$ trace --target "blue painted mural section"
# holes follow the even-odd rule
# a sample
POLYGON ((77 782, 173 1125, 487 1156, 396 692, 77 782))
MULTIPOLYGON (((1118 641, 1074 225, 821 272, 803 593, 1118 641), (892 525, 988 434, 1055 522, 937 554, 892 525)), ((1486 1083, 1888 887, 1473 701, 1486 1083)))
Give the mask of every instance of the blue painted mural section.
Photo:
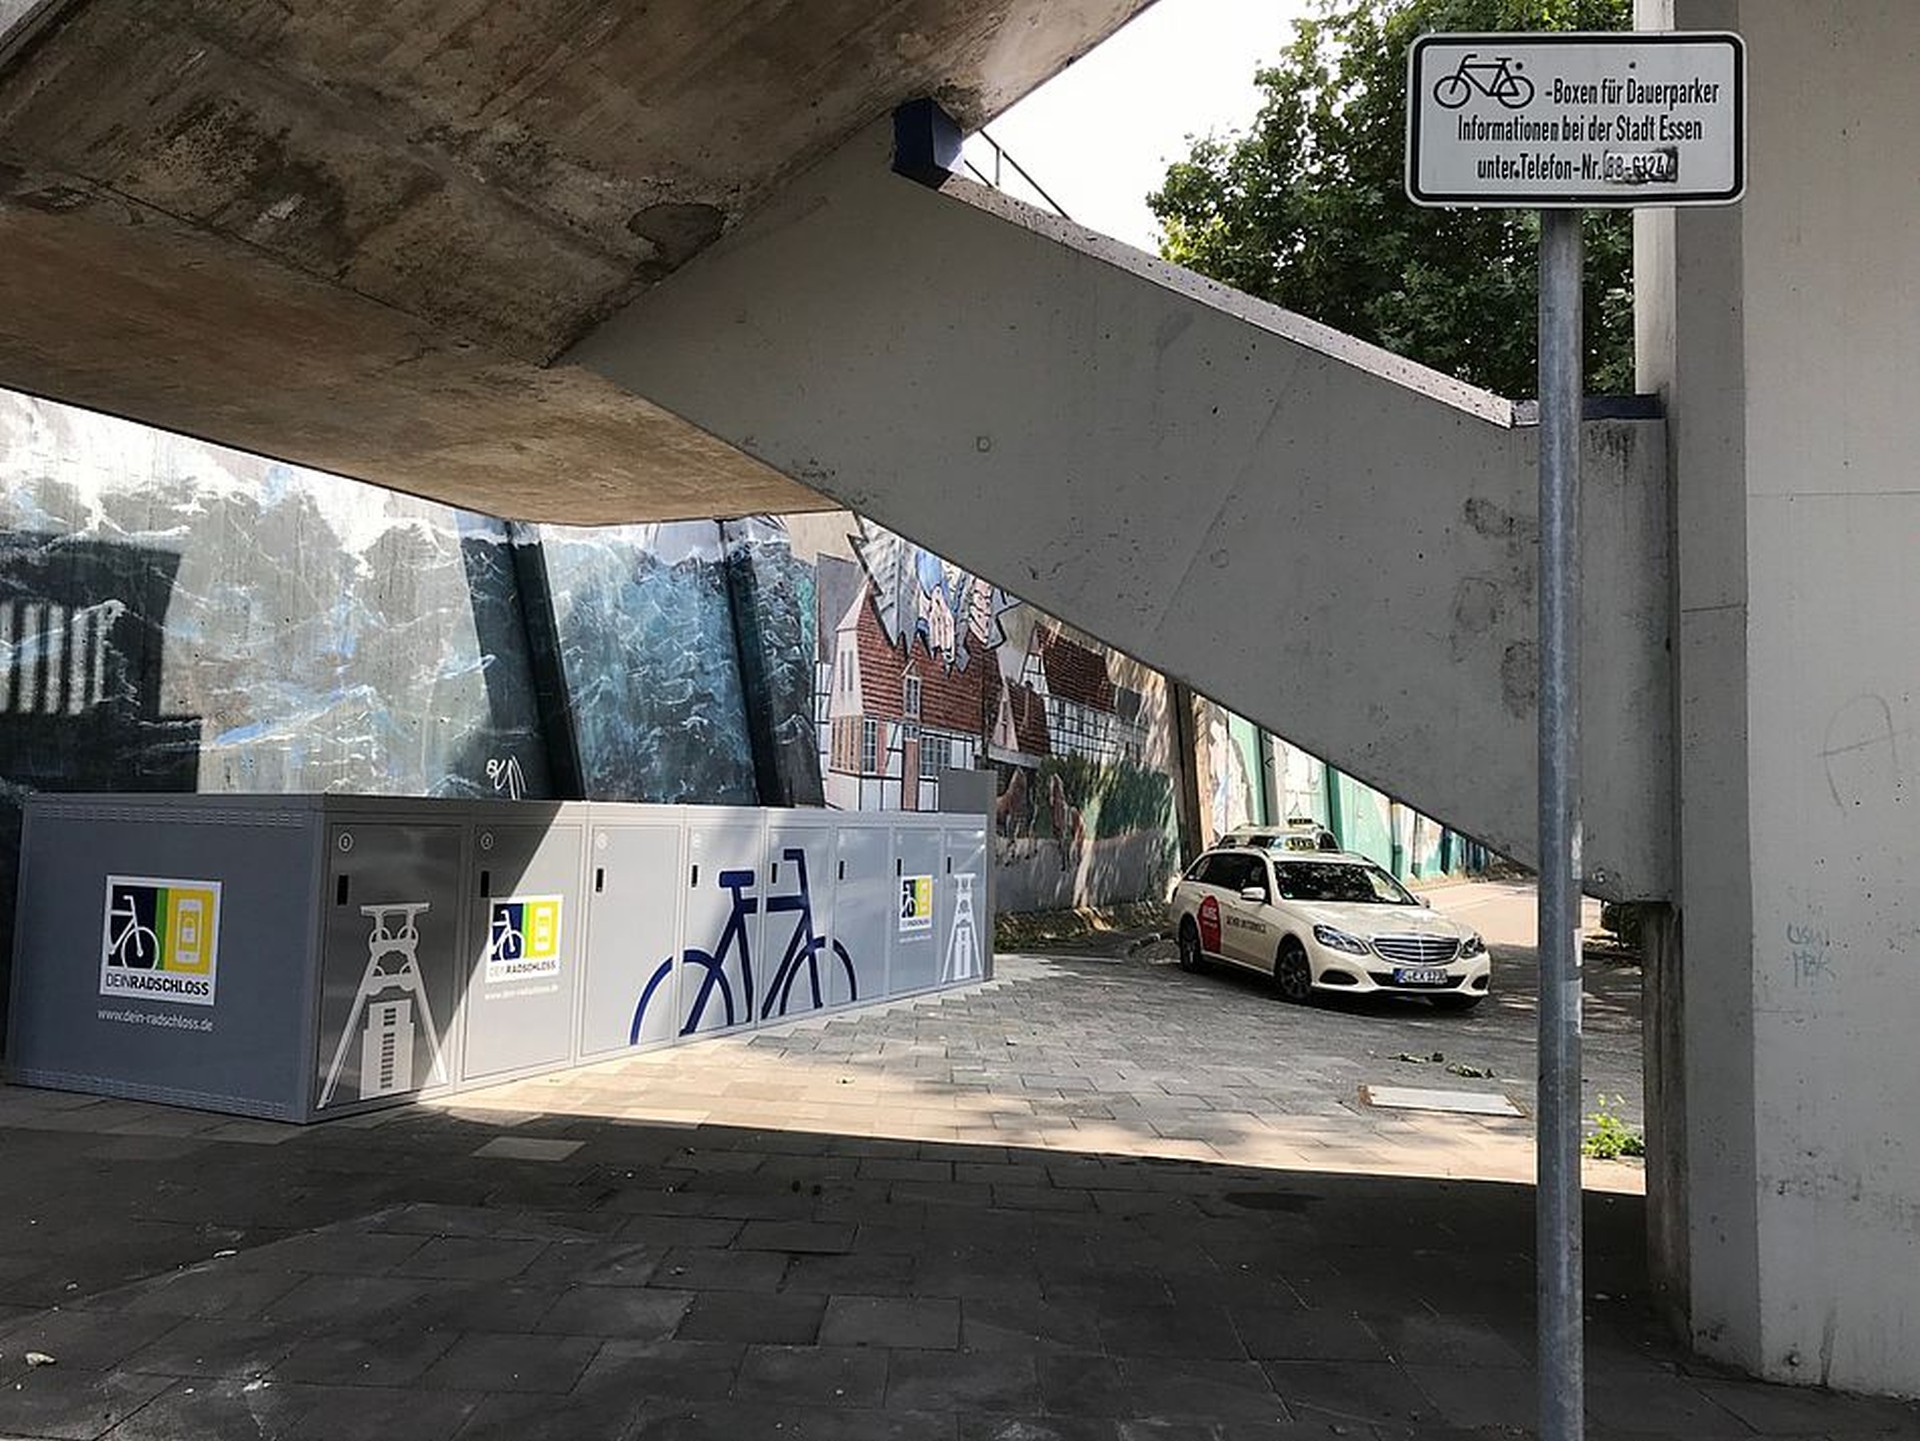
POLYGON ((680 522, 668 524, 582 529, 539 527, 554 599, 554 622, 587 794, 589 798, 664 803, 755 804, 759 797, 739 661, 724 542, 717 522, 680 522))
POLYGON ((721 524, 745 709, 761 799, 763 804, 819 806, 825 804, 814 714, 815 665, 818 641, 815 569, 795 557, 785 524, 778 518, 761 516, 721 524))

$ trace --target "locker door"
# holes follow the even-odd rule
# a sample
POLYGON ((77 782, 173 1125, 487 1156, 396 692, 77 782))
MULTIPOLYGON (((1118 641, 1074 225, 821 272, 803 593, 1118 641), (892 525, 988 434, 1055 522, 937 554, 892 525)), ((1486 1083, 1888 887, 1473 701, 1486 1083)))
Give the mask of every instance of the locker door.
POLYGON ((896 827, 893 832, 895 868, 895 902, 889 961, 889 995, 931 988, 939 981, 943 957, 938 942, 935 893, 942 862, 941 832, 937 829, 896 827))
POLYGON ((678 971, 676 1011, 679 1035, 710 1034, 752 1026, 764 983, 761 939, 764 899, 762 892, 763 827, 754 821, 691 822, 688 827, 688 865, 683 875, 685 920, 678 971))
POLYGON ((828 974, 831 1005, 880 999, 889 993, 887 962, 896 901, 889 826, 851 820, 837 827, 834 903, 831 935, 845 951, 849 965, 845 975, 837 964, 828 974))
POLYGON ((587 934, 580 1022, 580 1056, 601 1056, 634 1045, 658 1045, 677 1038, 679 1021, 677 998, 679 908, 684 876, 679 825, 596 825, 590 841, 587 882, 587 934))
POLYGON ((356 1108, 364 1102, 392 1103, 449 1089, 456 1077, 455 1023, 461 1009, 461 830, 453 825, 414 825, 381 821, 339 823, 328 828, 328 876, 323 903, 323 943, 314 1102, 317 1112, 356 1108))
POLYGON ((580 879, 582 830, 578 823, 542 825, 482 824, 469 865, 473 879, 462 1076, 469 1080, 567 1063, 571 1055, 582 924, 580 879))
POLYGON ((764 979, 758 1013, 762 1021, 803 1014, 834 1004, 836 971, 842 993, 851 990, 851 962, 833 937, 836 861, 832 830, 827 826, 772 825, 768 831, 764 923, 764 979))
POLYGON ((936 883, 939 896, 939 931, 942 959, 939 984, 952 985, 983 978, 986 973, 986 956, 991 934, 985 880, 986 835, 984 825, 968 828, 949 828, 943 832, 943 870, 936 883))

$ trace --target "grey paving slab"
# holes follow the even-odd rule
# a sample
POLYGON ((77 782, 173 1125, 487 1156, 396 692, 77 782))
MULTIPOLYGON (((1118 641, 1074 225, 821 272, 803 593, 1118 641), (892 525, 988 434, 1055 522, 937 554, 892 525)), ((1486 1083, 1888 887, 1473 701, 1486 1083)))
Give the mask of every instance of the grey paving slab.
POLYGON ((270 1373, 280 1381, 360 1387, 400 1387, 414 1384, 451 1349, 457 1338, 454 1333, 388 1325, 357 1335, 328 1335, 301 1337, 270 1373))
POLYGON ((1469 1367, 1441 1362, 1429 1365, 1409 1364, 1403 1369, 1431 1404, 1438 1419, 1458 1429, 1527 1428, 1539 1417, 1538 1380, 1532 1369, 1469 1367))
POLYGON ((844 1253, 853 1248, 855 1226, 844 1222, 755 1220, 746 1222, 733 1245, 740 1250, 781 1252, 790 1255, 828 1255, 844 1253))
POLYGON ((1823 1390, 1701 1380, 1694 1381, 1694 1388, 1702 1395, 1764 1436, 1821 1437, 1891 1436, 1920 1437, 1920 1402, 1845 1396, 1823 1390))
POLYGON ((281 1441, 292 1436, 328 1398, 305 1388, 272 1384, 256 1380, 180 1380, 117 1424, 107 1434, 111 1441, 247 1441, 281 1441))
POLYGON ((652 1281, 665 1252, 665 1247, 640 1242, 597 1240, 552 1241, 540 1258, 536 1270, 541 1280, 556 1284, 575 1283, 602 1286, 644 1286, 652 1281))
POLYGON ((1433 1405, 1400 1367, 1382 1362, 1265 1361, 1261 1362, 1273 1386, 1294 1416, 1307 1421, 1318 1421, 1329 1426, 1434 1422, 1433 1405))
POLYGON ((423 1375, 422 1384, 431 1387, 488 1393, 529 1392, 561 1394, 570 1393, 600 1349, 601 1341, 593 1338, 501 1334, 463 1335, 423 1375))
POLYGON ((943 1350, 923 1351, 889 1350, 888 1410, 945 1412, 987 1410, 1021 1412, 1039 1409, 1039 1383, 1033 1358, 1012 1352, 957 1353, 943 1350))
POLYGON ((697 1296, 676 1334, 682 1339, 770 1344, 811 1344, 818 1339, 827 1301, 827 1297, 788 1294, 778 1295, 730 1291, 708 1291, 697 1296))
POLYGON ((721 1400, 730 1396, 747 1351, 745 1343, 700 1341, 677 1339, 643 1342, 614 1339, 602 1346, 583 1375, 577 1389, 584 1393, 608 1391, 643 1400, 721 1400))
POLYGON ((693 1290, 772 1292, 781 1284, 788 1266, 788 1258, 784 1253, 711 1248, 675 1247, 666 1253, 654 1275, 662 1284, 693 1290))
POLYGON ((100 1303, 130 1314, 169 1316, 217 1316, 233 1319, 259 1315, 308 1278, 303 1271, 270 1269, 237 1269, 217 1261, 155 1278, 102 1298, 100 1303))
POLYGON ((50 1355, 78 1370, 109 1370, 175 1328, 181 1318, 167 1315, 124 1315, 108 1309, 72 1308, 30 1312, 0 1331, 0 1384, 9 1384, 29 1370, 23 1358, 30 1352, 50 1355))
POLYGON ((1103 1314, 1099 1322, 1102 1339, 1109 1353, 1124 1356, 1147 1356, 1245 1360, 1248 1353, 1233 1319, 1224 1307, 1202 1303, 1171 1305, 1125 1304, 1103 1314))
POLYGON ((914 1286, 915 1257, 909 1252, 862 1251, 845 1255, 804 1255, 795 1257, 787 1271, 784 1284, 788 1292, 836 1295, 895 1296, 907 1294, 914 1286))
MULTIPOLYGON (((531 1333, 560 1297, 564 1288, 537 1281, 511 1282, 419 1280, 417 1294, 391 1313, 394 1322, 422 1330, 516 1333, 531 1333)), ((331 1327, 356 1325, 351 1315, 318 1324, 331 1327)))
POLYGON ((620 1239, 665 1249, 678 1246, 702 1248, 725 1248, 739 1235, 745 1223, 741 1220, 699 1215, 646 1215, 637 1215, 623 1223, 618 1234, 620 1239))
POLYGON ((673 1334, 695 1299, 690 1291, 624 1286, 575 1285, 566 1289, 540 1319, 535 1328, 540 1333, 624 1339, 638 1341, 663 1340, 673 1334))
POLYGON ((820 1346, 780 1346, 758 1345, 748 1347, 734 1391, 738 1399, 769 1405, 795 1404, 870 1409, 883 1407, 888 1371, 885 1354, 856 1346, 835 1345, 823 1334, 820 1346))
POLYGON ((127 1372, 185 1377, 259 1377, 271 1371, 293 1348, 299 1338, 295 1332, 283 1326, 259 1320, 231 1320, 195 1317, 179 1321, 173 1328, 120 1363, 119 1369, 127 1372))
POLYGON ((863 1347, 955 1350, 960 1344, 961 1317, 959 1300, 939 1297, 880 1297, 857 1295, 835 1295, 828 1300, 819 1336, 823 1344, 863 1347))
MULTIPOLYGON (((476 1394, 399 1388, 301 1386, 304 1413, 286 1434, 286 1441, 450 1441, 468 1421, 484 1398, 476 1394)), ((174 1441, 174 1436, 157 1435, 153 1441, 174 1441)))
POLYGON ((954 1441, 954 1418, 949 1414, 912 1414, 898 1411, 844 1407, 812 1407, 764 1405, 748 1401, 643 1410, 636 1427, 625 1435, 624 1441, 737 1441, 743 1437, 779 1437, 786 1441, 954 1441))
POLYGON ((480 1281, 503 1281, 523 1275, 546 1248, 546 1241, 444 1236, 429 1240, 391 1270, 393 1274, 425 1279, 480 1281))
POLYGON ((331 1229, 293 1236, 248 1250, 209 1269, 283 1271, 352 1275, 383 1275, 420 1253, 430 1239, 422 1235, 331 1229))
POLYGON ((621 1441, 633 1435, 642 1404, 634 1397, 600 1389, 589 1395, 574 1396, 493 1394, 482 1398, 456 1435, 459 1441, 580 1441, 584 1438, 608 1441, 621 1441))
POLYGON ((1282 1307, 1255 1302, 1230 1307, 1230 1316, 1248 1355, 1256 1359, 1286 1359, 1340 1361, 1382 1361, 1394 1358, 1376 1330, 1355 1314, 1329 1310, 1311 1313, 1297 1306, 1282 1307))
POLYGON ((59 1441, 93 1441, 174 1384, 174 1378, 117 1371, 91 1371, 72 1366, 43 1367, 0 1385, 0 1435, 55 1438, 59 1441))

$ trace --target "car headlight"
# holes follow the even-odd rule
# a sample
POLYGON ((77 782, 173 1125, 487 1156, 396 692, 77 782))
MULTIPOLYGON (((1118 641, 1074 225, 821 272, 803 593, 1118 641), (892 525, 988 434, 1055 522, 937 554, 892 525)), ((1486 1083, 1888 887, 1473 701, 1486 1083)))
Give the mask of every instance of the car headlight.
POLYGON ((1349 933, 1329 925, 1315 925, 1313 935, 1318 942, 1332 949, 1350 953, 1363 955, 1371 953, 1367 942, 1349 933))
POLYGON ((1460 943, 1459 954, 1461 958, 1470 958, 1485 954, 1486 948, 1483 939, 1478 933, 1471 933, 1460 943))

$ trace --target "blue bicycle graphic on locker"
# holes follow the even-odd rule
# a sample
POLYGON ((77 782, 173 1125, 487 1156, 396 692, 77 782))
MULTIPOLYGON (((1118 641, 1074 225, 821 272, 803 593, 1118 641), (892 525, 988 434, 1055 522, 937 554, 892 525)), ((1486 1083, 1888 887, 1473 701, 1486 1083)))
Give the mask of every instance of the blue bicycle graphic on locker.
POLYGON ((1511 110, 1524 109, 1536 97, 1534 83, 1521 72, 1522 64, 1508 56, 1483 58, 1475 51, 1462 55, 1455 70, 1438 78, 1431 93, 1435 102, 1445 109, 1459 109, 1477 92, 1511 110))
MULTIPOLYGON (((678 958, 682 969, 699 976, 699 985, 677 1033, 684 1037, 702 1030, 711 1006, 719 1006, 723 1029, 757 1017, 762 1020, 788 1013, 795 986, 805 977, 812 1010, 827 1004, 822 969, 831 977, 836 962, 846 984, 846 1000, 857 1000, 857 980, 851 957, 842 944, 816 931, 804 849, 786 848, 781 857, 795 865, 797 888, 793 893, 767 895, 766 914, 797 913, 781 961, 763 993, 756 994, 748 919, 759 911, 761 898, 748 894, 757 882, 752 869, 721 870, 716 884, 731 894, 730 911, 713 951, 689 947, 678 958), (736 996, 726 965, 737 954, 741 993, 736 996)), ((638 1000, 630 1029, 629 1044, 640 1043, 650 1009, 664 995, 671 997, 676 958, 670 955, 654 971, 638 1000)))

